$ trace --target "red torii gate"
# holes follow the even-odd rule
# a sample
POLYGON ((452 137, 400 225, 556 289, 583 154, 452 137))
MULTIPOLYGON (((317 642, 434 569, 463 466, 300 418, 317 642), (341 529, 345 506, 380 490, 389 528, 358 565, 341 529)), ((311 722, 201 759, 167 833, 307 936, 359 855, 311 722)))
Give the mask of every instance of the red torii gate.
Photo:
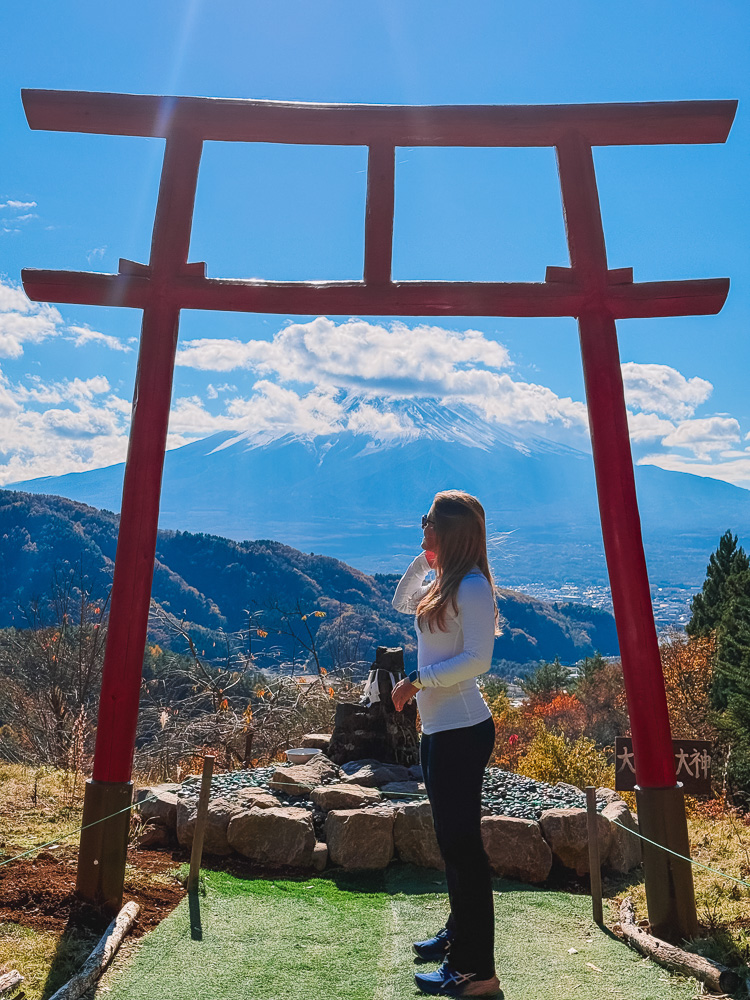
MULTIPOLYGON (((122 898, 134 744, 155 550, 160 493, 180 311, 185 308, 292 314, 571 316, 578 320, 600 513, 636 758, 640 828, 647 837, 685 856, 689 851, 682 787, 676 784, 669 720, 640 528, 615 323, 617 319, 719 313, 728 294, 729 278, 635 283, 631 268, 608 269, 592 150, 597 145, 718 143, 726 141, 738 103, 732 100, 626 104, 412 107, 301 104, 261 101, 27 90, 21 92, 30 128, 166 138, 166 143, 149 264, 120 260, 118 275, 26 269, 21 273, 26 293, 34 300, 139 308, 143 316, 98 723, 93 779, 86 783, 84 825, 125 810, 83 831, 79 856, 78 893, 111 909, 119 906, 122 898), (188 263, 192 216, 202 147, 205 140, 365 146, 369 147, 363 281, 276 282, 206 278, 204 263, 188 263), (391 281, 396 146, 429 146, 552 146, 556 148, 571 267, 548 267, 544 283, 391 281)), ((691 937, 698 931, 690 865, 645 843, 644 859, 649 916, 655 934, 691 937)))

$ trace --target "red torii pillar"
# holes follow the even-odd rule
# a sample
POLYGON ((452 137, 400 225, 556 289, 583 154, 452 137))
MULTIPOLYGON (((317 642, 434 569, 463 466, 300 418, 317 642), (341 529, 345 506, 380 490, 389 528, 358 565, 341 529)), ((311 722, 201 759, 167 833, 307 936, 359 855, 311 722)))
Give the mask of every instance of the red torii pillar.
MULTIPOLYGON (((160 137, 167 140, 149 265, 121 261, 118 275, 24 269, 23 284, 32 300, 140 307, 143 319, 99 716, 94 773, 85 790, 84 826, 79 857, 78 893, 113 910, 120 905, 124 874, 132 764, 179 316, 182 308, 306 314, 575 316, 578 320, 601 519, 636 759, 640 829, 653 840, 687 857, 689 849, 682 788, 676 784, 668 712, 642 542, 615 325, 618 318, 713 314, 720 310, 728 294, 729 279, 634 283, 631 269, 608 270, 592 152, 594 145, 725 142, 736 110, 735 101, 608 105, 406 107, 329 105, 24 90, 23 102, 31 128, 160 137), (202 143, 208 140, 367 145, 369 154, 363 282, 272 282, 205 278, 205 264, 188 264, 191 221, 202 143), (555 146, 572 266, 548 268, 545 283, 397 282, 391 281, 395 148, 399 146, 555 146)), ((690 937, 698 930, 690 864, 647 844, 644 859, 649 916, 656 935, 690 937)))

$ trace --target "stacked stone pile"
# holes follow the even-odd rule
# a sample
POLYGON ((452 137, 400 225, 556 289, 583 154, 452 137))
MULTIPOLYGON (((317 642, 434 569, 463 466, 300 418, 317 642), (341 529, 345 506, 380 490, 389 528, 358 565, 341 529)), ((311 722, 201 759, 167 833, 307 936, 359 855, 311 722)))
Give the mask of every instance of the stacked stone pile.
MULTIPOLYGON (((331 863, 349 870, 383 868, 395 858, 424 867, 443 869, 434 833, 430 806, 424 795, 421 769, 367 759, 336 766, 321 752, 305 764, 273 766, 213 776, 204 847, 207 854, 226 855, 236 852, 257 863, 274 868, 285 866, 321 870, 331 863)), ((555 863, 584 875, 588 870, 587 827, 584 795, 579 789, 563 784, 552 786, 495 769, 487 769, 484 782, 482 830, 485 847, 495 874, 532 883, 544 882, 555 863)), ((167 847, 176 840, 183 847, 191 847, 197 811, 199 779, 192 776, 180 785, 163 785, 139 789, 135 800, 145 827, 139 840, 142 847, 167 847)), ((635 830, 638 824, 623 801, 612 790, 600 789, 598 827, 600 855, 603 865, 617 872, 629 871, 640 862, 640 842, 614 824, 612 819, 635 830)))

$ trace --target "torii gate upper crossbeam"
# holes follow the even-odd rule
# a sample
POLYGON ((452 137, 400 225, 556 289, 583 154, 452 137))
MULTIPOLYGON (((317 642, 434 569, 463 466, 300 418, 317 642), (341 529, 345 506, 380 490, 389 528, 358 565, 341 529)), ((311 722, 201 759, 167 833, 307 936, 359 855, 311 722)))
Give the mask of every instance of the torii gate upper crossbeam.
POLYGON ((206 278, 203 264, 187 264, 187 255, 171 280, 156 291, 149 267, 122 260, 119 275, 25 269, 23 276, 28 295, 38 300, 147 308, 155 294, 181 308, 299 314, 577 316, 593 307, 604 308, 614 319, 710 314, 720 311, 729 289, 727 278, 634 283, 630 269, 610 270, 605 286, 594 289, 577 268, 548 267, 545 283, 416 281, 394 282, 391 277, 395 148, 404 145, 513 147, 517 146, 564 147, 573 135, 585 145, 725 142, 736 110, 735 101, 703 101, 627 104, 526 106, 404 107, 351 105, 316 105, 220 99, 24 90, 24 105, 31 128, 159 137, 191 137, 198 143, 208 140, 355 145, 369 146, 363 280, 359 282, 276 282, 206 278))
MULTIPOLYGON (((728 278, 635 283, 631 268, 609 270, 591 147, 601 145, 725 142, 736 110, 735 100, 615 105, 404 107, 302 104, 24 90, 23 101, 31 128, 167 138, 149 264, 121 260, 118 274, 23 270, 24 287, 32 299, 141 308, 144 314, 101 698, 94 779, 87 788, 84 822, 106 815, 130 777, 156 538, 160 490, 180 310, 185 308, 295 314, 575 316, 578 320, 600 511, 636 758, 641 830, 682 855, 688 850, 684 805, 675 779, 668 714, 638 514, 615 322, 619 318, 712 314, 720 311, 730 287, 728 278), (369 149, 362 281, 347 282, 279 282, 206 278, 205 264, 188 262, 192 214, 203 142, 207 140, 362 145, 369 149), (401 146, 547 146, 556 148, 571 267, 547 267, 544 283, 392 281, 395 148, 401 146)), ((690 937, 697 928, 690 867, 653 853, 645 859, 649 912, 655 932, 690 937)), ((120 854, 97 868, 107 851, 104 821, 80 854, 78 886, 92 898, 116 904, 121 897, 126 827, 115 825, 120 854)))
POLYGON ((204 140, 332 145, 368 145, 382 141, 394 145, 518 147, 553 146, 570 130, 580 133, 591 145, 611 145, 725 143, 738 103, 732 100, 578 104, 568 105, 479 105, 411 106, 326 104, 198 97, 176 97, 28 89, 21 92, 30 128, 45 130, 165 138, 176 129, 188 131, 204 140))

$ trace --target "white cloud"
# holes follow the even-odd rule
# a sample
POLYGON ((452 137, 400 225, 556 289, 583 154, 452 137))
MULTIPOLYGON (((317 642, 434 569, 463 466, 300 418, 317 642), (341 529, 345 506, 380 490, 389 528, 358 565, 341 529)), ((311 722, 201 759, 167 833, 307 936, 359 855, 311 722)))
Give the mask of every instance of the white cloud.
POLYGON ((130 406, 128 402, 117 397, 106 378, 102 376, 45 383, 39 378, 29 380, 29 384, 16 384, 0 371, 0 481, 4 484, 50 475, 59 475, 109 465, 123 460, 126 453, 130 406))
POLYGON ((37 344, 52 337, 64 336, 79 348, 95 342, 117 351, 127 352, 132 349, 115 337, 91 329, 86 326, 67 325, 58 309, 46 303, 33 302, 26 295, 22 287, 6 280, 0 279, 0 358, 16 359, 23 356, 25 344, 37 344))
POLYGON ((736 418, 717 416, 683 421, 671 432, 662 438, 662 444, 668 447, 689 449, 699 459, 709 459, 712 453, 724 450, 734 443, 740 441, 740 426, 736 418))
POLYGON ((127 352, 131 352, 132 348, 114 336, 108 335, 92 329, 86 326, 74 326, 67 326, 67 331, 74 335, 66 338, 72 341, 76 347, 80 347, 90 343, 99 343, 115 351, 127 352))
POLYGON ((224 430, 231 430, 236 428, 236 422, 233 418, 226 415, 216 416, 207 411, 202 400, 199 396, 177 398, 170 413, 169 428, 169 447, 176 447, 175 441, 179 438, 183 443, 189 440, 196 440, 224 430))
POLYGON ((330 434, 343 428, 346 417, 345 407, 329 389, 315 389, 303 395, 299 395, 292 390, 267 380, 261 380, 255 384, 253 395, 245 399, 238 397, 227 402, 227 414, 235 420, 238 430, 252 430, 254 439, 260 440, 265 436, 269 441, 288 433, 311 436, 330 434))
POLYGON ((21 210, 34 208, 38 207, 36 201, 27 202, 23 202, 15 200, 9 200, 3 203, 0 203, 0 209, 5 208, 16 210, 21 210))
POLYGON ((209 383, 206 388, 207 397, 212 400, 217 399, 222 393, 233 392, 237 392, 237 386, 229 383, 224 383, 217 386, 211 383, 209 383))
POLYGON ((44 303, 31 303, 21 291, 12 287, 4 286, 0 282, 0 357, 17 358, 22 355, 25 343, 37 343, 61 333, 63 324, 62 317, 57 309, 44 303), (19 291, 25 302, 17 303, 19 291), (10 302, 10 309, 5 305, 10 302))
MULTIPOLYGON (((290 324, 268 341, 250 341, 203 339, 186 342, 178 351, 177 364, 202 370, 227 371, 245 368, 284 383, 312 384, 333 396, 336 389, 355 391, 360 395, 392 398, 439 397, 449 402, 466 402, 480 411, 486 419, 505 424, 561 422, 565 426, 586 428, 586 406, 569 398, 561 398, 546 387, 513 380, 503 369, 513 367, 507 349, 476 330, 454 331, 422 324, 411 329, 401 322, 387 327, 355 319, 338 324, 321 316, 308 324, 290 324)), ((409 428, 398 419, 386 420, 381 410, 370 425, 366 418, 368 411, 361 409, 360 415, 350 417, 351 428, 371 426, 371 433, 396 435, 400 429, 409 434, 409 428)))
POLYGON ((77 378, 70 380, 44 384, 39 376, 29 377, 30 386, 19 384, 13 387, 13 396, 19 403, 46 404, 59 404, 65 402, 77 403, 82 400, 91 401, 95 395, 100 395, 109 391, 111 386, 105 376, 97 376, 84 380, 77 378))
POLYGON ((509 375, 478 371, 456 373, 446 379, 446 402, 465 402, 477 408, 485 418, 496 423, 511 427, 521 424, 546 424, 559 421, 564 427, 585 430, 588 425, 585 404, 567 397, 561 398, 548 388, 537 384, 512 380, 509 375))
POLYGON ((653 413, 634 413, 629 410, 627 415, 631 441, 639 443, 651 440, 660 439, 674 431, 675 423, 664 419, 653 413))
POLYGON ((746 452, 743 456, 729 460, 709 461, 701 461, 690 459, 678 454, 670 453, 645 455, 638 461, 637 465, 653 465, 668 471, 677 471, 714 479, 718 479, 734 485, 750 489, 750 452, 746 452))
MULTIPOLYGON (((288 434, 311 437, 350 431, 382 443, 425 434, 425 419, 411 401, 436 400, 463 411, 470 436, 478 426, 477 419, 512 430, 527 431, 583 446, 588 419, 584 402, 559 395, 546 386, 514 378, 507 348, 476 330, 459 331, 423 324, 411 328, 399 321, 387 326, 356 319, 338 323, 321 316, 308 323, 290 323, 268 340, 198 339, 181 343, 176 363, 202 372, 251 372, 249 388, 214 381, 197 390, 197 376, 190 378, 191 394, 178 397, 172 407, 168 447, 173 448, 222 431, 260 445, 288 434)), ((115 393, 106 376, 47 381, 29 376, 15 386, 0 372, 0 481, 5 482, 95 468, 125 459, 131 403, 115 393)), ((712 395, 711 382, 696 376, 687 378, 670 366, 627 362, 622 366, 631 438, 635 445, 648 444, 653 452, 639 461, 737 482, 747 480, 750 455, 739 448, 740 425, 728 414, 694 417, 696 409, 712 395)), ((83 349, 95 344, 120 353, 132 350, 130 343, 84 325, 68 325, 55 307, 30 301, 19 286, 0 279, 0 356, 19 359, 26 345, 60 335, 83 349)))
POLYGON ((244 342, 233 340, 199 339, 184 343, 178 352, 178 364, 204 370, 225 371, 246 368, 267 376, 275 375, 282 380, 356 388, 363 391, 413 394, 416 387, 431 389, 442 384, 445 374, 469 365, 481 365, 494 369, 510 367, 510 358, 505 346, 486 339, 480 331, 469 330, 461 332, 423 325, 411 329, 401 322, 387 327, 353 319, 338 325, 323 316, 309 323, 289 325, 277 333, 271 341, 259 340, 244 342))
POLYGON ((379 441, 390 441, 416 437, 420 431, 408 415, 385 410, 380 410, 369 404, 363 402, 349 412, 346 428, 354 433, 368 435, 379 441))
POLYGON ((712 383, 696 376, 688 379, 675 369, 665 365, 626 362, 621 365, 627 403, 630 407, 650 413, 655 413, 675 419, 683 419, 692 415, 697 407, 708 399, 713 389, 712 383))

